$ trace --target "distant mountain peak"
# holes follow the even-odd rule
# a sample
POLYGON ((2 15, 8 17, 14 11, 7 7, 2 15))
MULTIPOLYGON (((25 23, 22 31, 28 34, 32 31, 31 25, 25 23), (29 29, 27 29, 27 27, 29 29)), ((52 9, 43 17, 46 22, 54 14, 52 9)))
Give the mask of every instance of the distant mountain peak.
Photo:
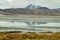
POLYGON ((42 7, 38 5, 28 4, 30 5, 28 5, 24 8, 33 9, 34 8, 46 10, 47 9, 48 10, 50 9, 46 7, 42 7))
POLYGON ((37 6, 32 4, 30 4, 25 7, 25 8, 34 9, 32 8, 37 8, 37 6))

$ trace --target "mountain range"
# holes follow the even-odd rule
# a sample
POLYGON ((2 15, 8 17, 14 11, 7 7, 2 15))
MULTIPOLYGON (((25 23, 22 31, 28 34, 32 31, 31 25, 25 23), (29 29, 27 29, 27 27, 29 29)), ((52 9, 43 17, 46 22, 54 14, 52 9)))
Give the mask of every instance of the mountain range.
POLYGON ((38 5, 28 4, 30 5, 28 5, 24 8, 12 8, 4 9, 0 9, 0 14, 7 15, 22 15, 20 14, 27 15, 49 15, 60 16, 60 8, 54 9, 50 9, 46 7, 42 7, 38 5))

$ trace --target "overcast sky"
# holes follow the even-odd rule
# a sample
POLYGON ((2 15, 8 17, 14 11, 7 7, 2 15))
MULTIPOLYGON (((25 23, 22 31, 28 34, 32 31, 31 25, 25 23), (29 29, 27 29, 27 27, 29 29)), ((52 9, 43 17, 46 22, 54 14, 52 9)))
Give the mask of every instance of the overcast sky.
POLYGON ((60 8, 60 0, 0 0, 0 8, 22 8, 29 4, 39 5, 42 6, 50 8, 60 8))

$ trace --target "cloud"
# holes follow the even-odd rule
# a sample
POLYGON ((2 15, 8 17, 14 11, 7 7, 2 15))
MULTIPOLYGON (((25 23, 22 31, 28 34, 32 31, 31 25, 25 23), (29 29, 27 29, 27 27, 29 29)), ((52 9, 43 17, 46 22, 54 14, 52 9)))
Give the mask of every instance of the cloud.
POLYGON ((6 0, 9 2, 13 2, 13 0, 6 0))
POLYGON ((60 0, 0 0, 0 8, 20 8, 21 7, 22 8, 29 4, 33 4, 37 5, 44 6, 51 8, 60 8, 60 0))

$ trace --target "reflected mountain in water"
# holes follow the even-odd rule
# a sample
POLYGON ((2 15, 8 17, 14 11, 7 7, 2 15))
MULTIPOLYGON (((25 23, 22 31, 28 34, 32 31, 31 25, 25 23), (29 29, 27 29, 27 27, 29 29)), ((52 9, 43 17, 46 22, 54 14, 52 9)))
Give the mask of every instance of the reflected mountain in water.
POLYGON ((49 22, 23 22, 31 26, 34 25, 46 24, 49 22))
POLYGON ((50 27, 48 26, 55 27, 60 27, 60 23, 56 23, 48 22, 21 22, 13 21, 15 22, 11 21, 0 21, 0 27, 14 27, 21 28, 19 27, 26 28, 24 27, 28 28, 29 26, 33 27, 31 26, 45 26, 43 27, 47 26, 50 27))

